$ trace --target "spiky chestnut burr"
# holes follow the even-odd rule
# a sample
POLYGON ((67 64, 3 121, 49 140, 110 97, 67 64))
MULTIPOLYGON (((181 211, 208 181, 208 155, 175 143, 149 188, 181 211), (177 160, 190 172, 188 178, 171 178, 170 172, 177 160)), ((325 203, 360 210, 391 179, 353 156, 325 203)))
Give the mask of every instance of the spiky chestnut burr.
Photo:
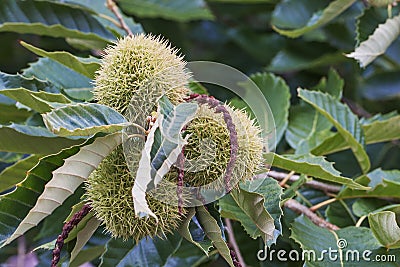
MULTIPOLYGON (((173 104, 178 104, 188 95, 187 84, 190 76, 185 69, 186 64, 173 48, 163 38, 140 34, 121 39, 105 50, 105 54, 103 58, 101 67, 96 73, 94 93, 95 99, 100 103, 115 109, 124 115, 131 121, 145 128, 147 123, 147 118, 156 108, 158 98, 165 93, 173 104)), ((148 235, 153 236, 168 232, 177 227, 180 220, 180 216, 176 207, 172 207, 158 201, 150 196, 147 197, 150 209, 158 216, 158 223, 152 218, 137 218, 134 212, 131 190, 134 183, 134 179, 131 174, 136 173, 142 150, 144 144, 142 140, 132 140, 129 145, 133 148, 127 154, 131 163, 128 168, 121 146, 109 155, 91 175, 88 180, 86 198, 91 202, 97 218, 104 222, 106 230, 110 232, 114 237, 131 238, 138 240, 148 235)))
MULTIPOLYGON (((214 185, 220 188, 232 189, 231 187, 238 181, 250 179, 259 168, 262 161, 262 140, 260 136, 260 130, 244 111, 233 108, 226 104, 219 106, 219 101, 214 99, 214 105, 202 105, 199 110, 195 118, 186 127, 184 134, 191 134, 185 147, 185 156, 187 160, 185 164, 185 174, 184 178, 185 184, 192 186, 203 186, 211 183, 215 181, 222 181, 214 185), (231 139, 232 135, 228 129, 235 125, 236 137, 238 146, 237 151, 232 151, 231 147, 231 143, 236 141, 231 139), (213 141, 215 146, 209 150, 202 150, 201 146, 207 139, 213 141), (221 179, 227 171, 232 171, 232 176, 228 181, 221 179), (230 114, 232 121, 227 121, 232 125, 228 125, 226 121, 227 117, 225 113, 221 111, 222 107, 230 114), (232 155, 237 157, 232 165, 232 155), (230 188, 226 188, 226 182, 231 186, 230 188), (194 164, 189 163, 193 160, 194 164)), ((207 103, 206 98, 194 94, 185 99, 188 101, 200 100, 200 102, 207 103)), ((177 168, 173 168, 167 175, 168 180, 173 181, 177 176, 178 172, 177 168)))
POLYGON ((142 104, 147 103, 151 103, 154 107, 156 99, 165 93, 174 104, 181 102, 187 93, 187 85, 190 75, 185 69, 186 64, 177 53, 177 50, 171 47, 168 42, 159 37, 148 35, 139 34, 139 35, 128 36, 117 41, 114 45, 107 48, 103 57, 101 67, 96 73, 94 92, 95 99, 100 103, 113 108, 123 114, 127 111, 129 105, 133 98, 138 104, 137 109, 142 108, 142 104))
MULTIPOLYGON (((122 151, 122 147, 119 147, 105 158, 97 169, 89 177, 86 184, 86 198, 90 200, 96 217, 103 222, 107 231, 114 237, 121 237, 125 239, 132 238, 137 241, 147 236, 161 236, 165 233, 170 232, 178 227, 181 217, 177 208, 160 202, 148 195, 147 200, 150 208, 158 218, 158 223, 154 218, 150 217, 146 219, 136 217, 133 204, 131 191, 134 181, 128 168, 122 151)), ((175 196, 176 192, 169 192, 175 196)))

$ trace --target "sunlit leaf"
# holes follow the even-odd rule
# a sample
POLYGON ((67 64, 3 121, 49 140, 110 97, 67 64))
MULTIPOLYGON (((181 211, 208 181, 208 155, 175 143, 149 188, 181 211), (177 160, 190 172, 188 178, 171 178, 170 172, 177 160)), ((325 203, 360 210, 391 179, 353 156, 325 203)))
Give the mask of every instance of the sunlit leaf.
POLYGON ((183 22, 191 20, 202 19, 212 19, 213 17, 212 13, 208 9, 205 1, 201 0, 194 1, 178 0, 150 0, 144 2, 140 0, 119 0, 118 4, 123 11, 130 14, 140 17, 155 18, 159 17, 161 18, 179 21, 183 22))
POLYGON ((90 174, 108 154, 122 142, 121 133, 116 133, 102 137, 97 138, 92 144, 82 147, 78 153, 66 159, 64 165, 53 171, 53 177, 45 186, 43 193, 39 197, 34 207, 30 210, 28 215, 19 223, 17 228, 6 241, 5 245, 22 235, 27 231, 32 228, 49 215, 69 197, 78 188, 81 183, 85 181, 90 174))
POLYGON ((145 197, 147 193, 142 189, 147 188, 155 189, 165 175, 176 161, 186 141, 181 135, 181 130, 196 114, 198 107, 197 103, 183 103, 174 107, 167 97, 162 97, 159 102, 159 114, 157 120, 150 130, 140 159, 135 181, 132 191, 135 213, 141 217, 150 215, 157 219, 155 214, 149 208, 145 197), (161 134, 161 141, 157 148, 154 157, 150 157, 153 149, 155 133, 158 129, 161 134))
POLYGON ((383 24, 380 24, 373 34, 369 36, 367 40, 362 42, 352 53, 345 55, 348 57, 356 59, 359 63, 361 67, 365 67, 371 63, 375 58, 384 53, 393 41, 397 38, 400 33, 400 15, 389 19, 383 24))
POLYGON ((55 109, 48 113, 42 114, 43 120, 47 128, 54 133, 61 136, 86 136, 101 132, 110 133, 122 130, 128 123, 125 118, 121 114, 109 107, 101 104, 90 103, 80 104, 76 104, 66 105, 59 108, 55 109))

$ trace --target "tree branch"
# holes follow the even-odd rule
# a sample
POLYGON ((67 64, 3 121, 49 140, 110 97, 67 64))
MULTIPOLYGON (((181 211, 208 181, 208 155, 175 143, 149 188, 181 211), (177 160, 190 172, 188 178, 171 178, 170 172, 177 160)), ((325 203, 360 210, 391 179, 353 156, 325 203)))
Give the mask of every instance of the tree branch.
MULTIPOLYGON (((341 186, 333 185, 313 180, 311 181, 307 181, 304 185, 310 187, 326 192, 337 193, 341 190, 341 186)), ((281 181, 285 179, 288 175, 288 174, 270 170, 266 175, 279 181, 281 181)), ((297 175, 293 175, 289 177, 288 182, 294 182, 296 181, 301 177, 297 175)))
POLYGON ((284 206, 290 209, 299 214, 303 214, 311 220, 315 225, 331 230, 338 230, 341 229, 337 226, 328 222, 322 218, 319 217, 307 207, 301 204, 297 201, 293 199, 290 199, 285 202, 284 206))
POLYGON ((225 228, 227 232, 229 238, 229 242, 236 254, 237 258, 239 262, 242 267, 246 267, 246 265, 242 256, 240 252, 239 247, 234 236, 233 228, 230 219, 226 218, 225 218, 225 222, 226 228, 225 228))
POLYGON ((114 1, 112 0, 107 0, 106 5, 109 10, 112 11, 117 18, 119 22, 119 27, 125 31, 129 36, 132 36, 133 34, 129 27, 128 26, 123 19, 118 7, 114 1))

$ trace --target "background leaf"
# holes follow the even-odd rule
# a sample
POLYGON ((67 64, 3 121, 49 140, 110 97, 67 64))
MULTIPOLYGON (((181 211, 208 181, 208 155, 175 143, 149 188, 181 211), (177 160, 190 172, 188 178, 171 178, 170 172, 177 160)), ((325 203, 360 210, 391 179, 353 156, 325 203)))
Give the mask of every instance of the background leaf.
POLYGON ((340 14, 355 2, 355 0, 337 0, 332 2, 321 12, 314 13, 313 15, 304 27, 293 30, 284 30, 274 27, 277 32, 283 35, 293 38, 298 37, 327 23, 333 19, 340 14))
POLYGON ((214 17, 208 9, 207 10, 206 4, 203 0, 197 1, 193 1, 177 0, 179 1, 166 0, 162 1, 158 0, 150 0, 145 2, 138 0, 119 0, 118 4, 123 11, 129 14, 135 15, 141 17, 146 17, 150 18, 159 17, 166 19, 181 21, 187 21, 197 19, 211 19, 214 17))
POLYGON ((218 202, 221 208, 221 216, 239 221, 242 225, 250 237, 254 239, 261 236, 266 241, 272 240, 274 236, 274 232, 275 228, 273 219, 264 207, 264 198, 258 194, 238 189, 235 189, 218 202))
MULTIPOLYGON (((373 255, 377 255, 375 251, 381 246, 374 237, 370 229, 363 227, 347 227, 334 232, 323 228, 318 227, 311 222, 306 216, 301 216, 296 219, 292 225, 292 233, 291 238, 298 242, 303 250, 314 251, 317 258, 309 257, 305 256, 306 266, 314 266, 318 267, 329 266, 353 266, 351 261, 345 261, 345 257, 339 257, 339 253, 333 253, 333 258, 326 255, 323 256, 322 251, 330 249, 332 250, 341 251, 342 255, 346 255, 347 251, 352 250, 356 250, 360 253, 366 250, 370 250, 372 251, 370 259, 373 259, 373 255)), ((357 261, 356 265, 362 264, 368 264, 368 266, 382 266, 380 262, 367 261, 360 256, 360 261, 357 261)))
MULTIPOLYGON (((275 138, 276 144, 280 141, 285 131, 288 124, 288 120, 290 101, 290 95, 289 88, 283 79, 271 73, 257 73, 250 76, 251 79, 257 86, 261 91, 266 99, 272 112, 275 124, 276 130, 276 136, 275 138)), ((252 89, 251 84, 245 84, 248 82, 244 82, 239 85, 245 88, 252 89)), ((246 107, 246 104, 242 101, 241 106, 235 105, 240 108, 246 107)), ((233 99, 233 104, 238 103, 238 99, 233 99)), ((247 111, 251 114, 251 109, 247 111)))
POLYGON ((107 244, 105 253, 101 257, 102 261, 100 266, 115 266, 122 267, 126 266, 137 267, 155 267, 168 266, 166 264, 170 255, 174 253, 179 247, 182 241, 182 237, 181 237, 175 233, 167 235, 163 239, 159 237, 143 239, 137 244, 135 244, 131 241, 125 242, 120 239, 110 239, 107 244))

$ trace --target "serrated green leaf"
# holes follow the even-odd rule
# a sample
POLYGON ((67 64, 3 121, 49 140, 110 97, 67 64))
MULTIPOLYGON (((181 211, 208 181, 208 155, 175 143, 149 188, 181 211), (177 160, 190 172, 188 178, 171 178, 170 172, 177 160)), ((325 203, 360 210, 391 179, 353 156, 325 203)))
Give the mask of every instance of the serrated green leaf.
POLYGON ((0 217, 0 245, 4 245, 4 243, 12 234, 16 229, 19 224, 29 212, 29 211, 34 205, 39 196, 44 189, 46 183, 50 180, 52 176, 51 172, 63 165, 65 159, 75 154, 79 151, 79 146, 75 146, 64 150, 54 155, 47 156, 41 159, 37 165, 27 173, 25 180, 18 184, 15 190, 8 194, 0 196, 0 210, 2 214, 0 217))
POLYGON ((244 190, 234 189, 227 195, 220 199, 219 204, 221 208, 221 216, 239 221, 246 231, 248 235, 254 239, 261 237, 267 242, 273 239, 275 227, 273 218, 271 216, 264 207, 264 197, 256 193, 248 192, 244 190))
POLYGON ((225 241, 222 237, 221 230, 216 220, 209 213, 204 206, 196 207, 196 216, 209 239, 211 240, 214 246, 218 251, 222 257, 226 260, 230 267, 234 267, 232 259, 230 255, 230 251, 225 241))
POLYGON ((101 262, 100 266, 106 267, 111 266, 126 267, 124 266, 137 267, 161 267, 165 265, 170 255, 177 251, 181 243, 182 239, 177 233, 167 234, 163 239, 159 237, 151 238, 144 238, 137 244, 130 240, 124 241, 121 239, 110 239, 106 245, 106 250, 101 257, 101 262))
MULTIPOLYGON (((335 231, 328 230, 315 225, 306 217, 303 215, 295 219, 291 229, 292 231, 291 237, 299 244, 303 250, 309 252, 304 254, 305 266, 323 267, 352 266, 360 266, 360 264, 365 264, 368 266, 380 267, 382 263, 370 261, 362 257, 362 253, 367 250, 374 252, 380 247, 379 243, 374 237, 370 229, 363 227, 348 227, 335 231), (359 260, 352 261, 352 251, 357 250, 359 253, 359 260), (331 250, 330 257, 326 251, 331 250), (346 254, 351 256, 347 256, 349 260, 346 261, 346 254)), ((377 253, 370 253, 370 259, 373 259, 373 255, 377 253)))
POLYGON ((371 165, 367 154, 364 148, 365 143, 363 129, 362 129, 357 117, 351 111, 348 106, 343 105, 340 102, 329 95, 322 93, 302 89, 298 89, 299 97, 314 107, 332 123, 337 129, 337 130, 349 145, 358 161, 360 165, 361 169, 364 173, 369 170, 371 165))
POLYGON ((399 192, 400 188, 400 170, 384 171, 380 169, 377 169, 373 171, 356 179, 356 182, 365 186, 371 186, 370 190, 366 191, 350 190, 352 189, 346 188, 341 191, 337 198, 343 199, 347 198, 368 197, 377 197, 396 198, 400 198, 399 192))
POLYGON ((54 133, 60 136, 88 136, 99 132, 110 133, 122 130, 128 123, 125 118, 121 114, 109 107, 104 105, 92 103, 79 103, 75 104, 67 105, 54 109, 50 112, 42 114, 43 120, 47 128, 54 133))
POLYGON ((52 52, 48 52, 42 49, 36 47, 30 44, 21 41, 20 44, 32 52, 39 56, 46 57, 51 59, 83 75, 92 79, 94 78, 95 72, 100 66, 100 60, 94 57, 84 58, 75 56, 67 52, 63 51, 52 52))
POLYGON ((197 1, 175 0, 150 0, 146 1, 136 0, 119 0, 118 4, 123 11, 130 14, 140 17, 155 18, 159 17, 161 18, 183 22, 192 20, 205 19, 213 19, 213 15, 208 9, 206 3, 202 0, 197 1))
MULTIPOLYGON (((266 99, 272 112, 275 124, 276 130, 276 135, 275 140, 276 144, 280 141, 287 127, 288 123, 289 110, 290 102, 290 95, 289 88, 285 81, 282 78, 271 73, 258 73, 250 76, 250 78, 257 86, 261 91, 266 99)), ((251 92, 252 86, 249 82, 239 83, 240 86, 248 89, 250 94, 251 92)))
POLYGON ((273 25, 274 30, 283 35, 287 36, 291 38, 295 38, 324 25, 339 15, 349 7, 356 1, 354 0, 337 0, 330 3, 322 12, 315 12, 304 27, 292 30, 286 30, 280 29, 273 25))
POLYGON ((77 234, 77 240, 75 245, 71 253, 70 261, 72 265, 73 264, 82 249, 89 240, 100 225, 102 223, 96 217, 92 217, 87 222, 83 229, 80 230, 77 234))
POLYGON ((393 249, 400 248, 400 228, 396 221, 396 213, 389 211, 383 211, 378 213, 368 214, 368 218, 371 229, 375 237, 382 245, 388 249, 393 249))
POLYGON ((333 163, 327 161, 322 157, 314 156, 310 154, 302 155, 279 155, 271 152, 264 155, 264 157, 271 163, 273 157, 272 165, 276 167, 293 171, 324 180, 345 185, 351 188, 359 190, 366 190, 370 188, 365 186, 364 186, 354 181, 349 178, 341 177, 340 172, 333 168, 333 163))
POLYGON ((69 197, 80 185, 109 153, 122 142, 121 132, 97 138, 92 144, 82 147, 78 153, 66 159, 64 164, 53 172, 52 178, 46 185, 44 190, 38 192, 42 192, 35 205, 18 225, 17 229, 12 234, 4 243, 7 244, 22 235, 28 230, 32 228, 49 215, 69 197))
POLYGON ((285 137, 290 146, 296 149, 296 154, 302 154, 307 153, 314 147, 320 144, 328 137, 335 134, 330 131, 332 124, 327 120, 318 112, 310 106, 302 104, 291 107, 290 111, 288 128, 286 132, 285 137))
POLYGON ((15 74, 15 75, 2 72, 0 72, 0 89, 18 88, 20 87, 33 91, 37 92, 38 91, 43 91, 53 93, 59 93, 60 89, 56 87, 51 83, 47 81, 38 79, 38 77, 26 77, 20 74, 15 74))
POLYGON ((0 31, 11 31, 19 33, 28 33, 41 35, 45 35, 53 37, 66 37, 84 39, 94 39, 103 42, 103 46, 109 41, 114 39, 114 36, 108 31, 94 18, 89 10, 80 8, 77 6, 50 1, 23 1, 3 0, 0 6, 0 12, 2 15, 0 19, 0 31))
POLYGON ((28 171, 36 165, 41 157, 40 155, 32 155, 18 161, 12 165, 4 169, 0 174, 0 192, 2 192, 6 190, 11 188, 25 179, 26 176, 28 171))
MULTIPOLYGON (((399 115, 383 120, 376 120, 366 124, 362 126, 364 132, 365 138, 365 143, 370 144, 388 141, 395 140, 400 138, 400 115, 399 115)), ((312 153, 316 155, 322 155, 329 154, 347 149, 349 148, 349 145, 339 133, 327 139, 322 143, 318 146, 313 149, 312 153)))
POLYGON ((29 68, 23 70, 23 75, 27 77, 35 77, 39 79, 48 81, 55 85, 58 88, 64 89, 75 88, 92 88, 93 86, 91 82, 91 79, 74 71, 71 69, 55 61, 48 58, 40 58, 37 62, 30 64, 29 68))
POLYGON ((380 24, 373 34, 369 36, 367 40, 362 42, 352 53, 345 55, 348 57, 356 59, 359 63, 361 67, 365 67, 371 63, 375 58, 384 53, 393 41, 399 36, 400 32, 400 15, 389 19, 383 24, 380 24))
POLYGON ((16 88, 14 89, 6 89, 0 90, 0 94, 4 95, 19 102, 20 103, 40 113, 48 112, 53 109, 52 103, 48 103, 50 102, 67 104, 72 102, 62 94, 58 94, 50 93, 42 91, 37 92, 28 90, 24 88, 16 88))
POLYGON ((320 80, 319 84, 312 88, 313 89, 323 92, 327 93, 335 98, 340 100, 342 98, 342 94, 344 85, 344 81, 339 75, 332 67, 328 72, 328 76, 326 78, 324 77, 320 80))
POLYGON ((211 241, 207 240, 203 240, 201 241, 197 240, 195 241, 190 231, 190 226, 192 219, 195 214, 196 213, 195 208, 190 208, 185 218, 181 224, 178 230, 179 234, 188 241, 198 247, 204 253, 208 256, 209 255, 209 251, 212 246, 211 241))
POLYGON ((0 151, 5 151, 22 153, 33 154, 47 154, 56 153, 62 149, 68 147, 82 143, 83 139, 69 139, 61 137, 58 137, 45 128, 41 127, 17 124, 12 124, 9 126, 4 126, 0 125, 0 133, 1 137, 0 142, 0 151), (47 144, 44 146, 38 146, 38 144, 47 144))
MULTIPOLYGON (((24 123, 28 118, 32 116, 33 112, 28 110, 24 108, 19 108, 14 104, 10 105, 6 104, 0 104, 0 124, 4 124, 6 125, 12 123, 24 123)), ((14 101, 8 98, 7 98, 8 100, 12 101, 14 101)), ((1 100, 1 94, 0 96, 0 102, 1 100)))
POLYGON ((155 189, 153 193, 157 194, 157 186, 168 172, 179 156, 186 141, 180 134, 182 128, 196 115, 198 108, 197 103, 182 103, 174 107, 165 95, 159 101, 159 113, 158 118, 152 127, 149 133, 139 162, 139 166, 136 173, 136 177, 132 192, 135 214, 141 217, 153 216, 157 220, 156 215, 149 209, 146 199, 146 193, 144 189, 155 189), (158 129, 161 134, 161 140, 158 147, 153 149, 155 142, 155 134, 158 129), (153 159, 151 156, 151 151, 156 151, 153 159))

